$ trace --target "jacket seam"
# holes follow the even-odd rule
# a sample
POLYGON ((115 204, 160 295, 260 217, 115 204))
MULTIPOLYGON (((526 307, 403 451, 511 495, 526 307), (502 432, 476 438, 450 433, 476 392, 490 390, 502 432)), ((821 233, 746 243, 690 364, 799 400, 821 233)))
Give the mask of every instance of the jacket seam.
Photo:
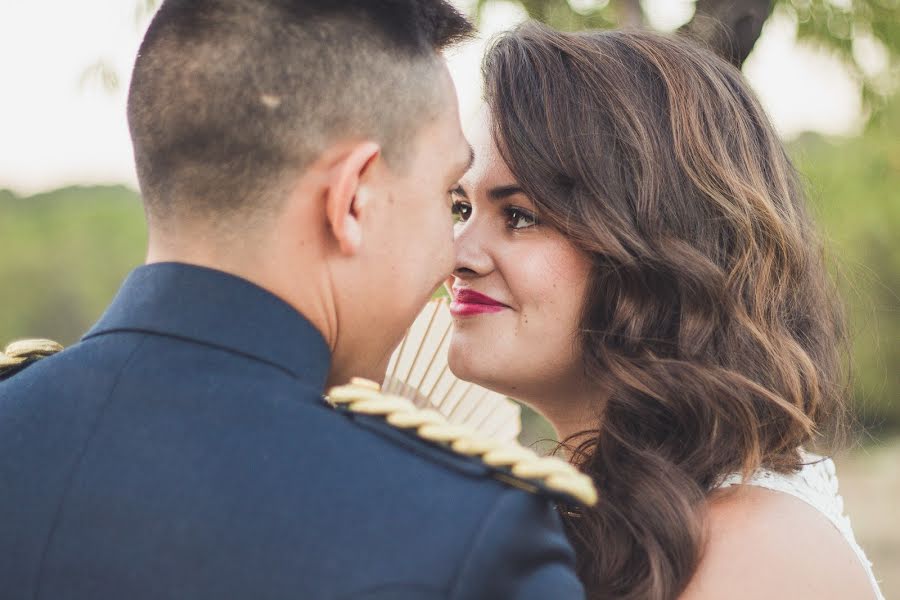
POLYGON ((511 494, 521 493, 515 490, 505 490, 500 496, 491 508, 478 523, 474 535, 470 538, 472 551, 462 560, 459 568, 454 578, 454 583, 450 588, 448 598, 451 599, 456 598, 463 575, 467 572, 471 564, 475 560, 477 552, 483 540, 488 534, 488 525, 499 511, 506 498, 511 494))
POLYGON ((36 577, 34 599, 40 598, 43 579, 43 573, 48 552, 53 538, 60 523, 66 499, 74 482, 75 476, 79 470, 84 457, 108 407, 111 403, 115 392, 124 373, 130 365, 136 353, 146 343, 146 338, 139 340, 128 356, 117 374, 112 386, 98 413, 71 469, 68 475, 55 512, 43 547, 36 577))

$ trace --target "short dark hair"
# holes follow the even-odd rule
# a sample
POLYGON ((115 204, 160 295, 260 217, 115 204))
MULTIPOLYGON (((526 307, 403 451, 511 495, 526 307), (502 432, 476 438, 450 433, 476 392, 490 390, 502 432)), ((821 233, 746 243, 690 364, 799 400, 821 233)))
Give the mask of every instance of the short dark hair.
POLYGON ((298 173, 318 156, 327 144, 343 136, 366 136, 381 143, 385 159, 401 161, 414 133, 442 102, 435 92, 439 51, 471 34, 473 26, 445 0, 165 0, 150 24, 135 63, 128 99, 128 115, 138 175, 149 219, 163 220, 176 216, 223 216, 278 196, 275 191, 288 173, 298 173))

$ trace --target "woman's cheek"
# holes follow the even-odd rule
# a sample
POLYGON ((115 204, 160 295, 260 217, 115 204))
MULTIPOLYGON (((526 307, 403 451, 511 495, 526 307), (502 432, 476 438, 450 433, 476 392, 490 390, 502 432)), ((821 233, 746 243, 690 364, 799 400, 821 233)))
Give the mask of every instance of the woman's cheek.
POLYGON ((589 260, 563 239, 546 242, 540 252, 536 251, 520 258, 516 263, 519 267, 513 279, 516 284, 513 292, 519 292, 520 297, 526 298, 531 307, 538 312, 550 312, 558 316, 573 314, 572 305, 578 305, 585 290, 590 267, 589 260))
POLYGON ((567 363, 571 356, 574 338, 580 327, 580 318, 590 270, 590 260, 566 241, 560 240, 547 246, 542 260, 531 260, 533 266, 528 275, 530 286, 533 292, 533 309, 526 317, 526 324, 531 326, 532 337, 547 350, 543 354, 551 354, 557 359, 567 363))

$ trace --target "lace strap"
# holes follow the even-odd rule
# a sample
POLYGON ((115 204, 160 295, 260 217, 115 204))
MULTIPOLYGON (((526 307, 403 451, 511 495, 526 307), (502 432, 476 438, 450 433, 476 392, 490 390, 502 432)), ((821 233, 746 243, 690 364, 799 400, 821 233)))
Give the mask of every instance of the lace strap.
POLYGON ((872 564, 856 541, 849 518, 844 511, 844 503, 839 491, 839 485, 834 464, 831 459, 803 452, 804 466, 795 474, 784 474, 764 469, 760 470, 747 480, 743 479, 739 473, 729 475, 717 488, 724 488, 740 485, 750 485, 764 488, 790 495, 803 501, 827 517, 830 522, 836 527, 853 550, 866 572, 878 600, 884 600, 872 568, 872 564))

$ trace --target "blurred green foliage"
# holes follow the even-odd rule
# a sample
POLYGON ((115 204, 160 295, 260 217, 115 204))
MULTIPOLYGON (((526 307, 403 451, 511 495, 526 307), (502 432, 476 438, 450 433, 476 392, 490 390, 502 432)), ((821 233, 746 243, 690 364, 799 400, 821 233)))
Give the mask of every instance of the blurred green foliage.
MULTIPOLYGON (((895 90, 900 76, 900 2, 896 0, 769 0, 774 12, 787 16, 797 24, 797 36, 803 42, 825 50, 839 59, 860 83, 865 103, 873 114, 877 114, 895 90)), ((478 23, 489 5, 501 2, 519 4, 530 18, 541 21, 559 29, 568 30, 630 26, 646 26, 649 22, 647 5, 639 0, 450 0, 456 5, 470 14, 478 23)), ((106 89, 117 88, 120 77, 111 66, 101 61, 85 70, 84 79, 99 81, 106 89)), ((724 7, 729 10, 745 5, 758 4, 758 0, 700 0, 694 2, 694 17, 699 13, 715 15, 724 7)), ((139 27, 144 26, 159 6, 160 0, 133 0, 135 20, 139 27)))
POLYGON ((836 143, 817 136, 802 136, 792 146, 798 168, 807 177, 811 204, 825 236, 831 264, 846 303, 850 321, 853 350, 852 370, 857 411, 863 424, 874 430, 884 427, 900 431, 900 284, 900 101, 896 96, 876 121, 871 121, 865 135, 836 143))
MULTIPOLYGON (((792 151, 809 182, 810 201, 829 243, 830 259, 847 303, 853 338, 854 393, 861 421, 872 429, 900 430, 900 322, 900 108, 895 91, 900 53, 900 11, 897 0, 774 0, 775 10, 788 14, 798 23, 798 37, 835 53, 859 80, 869 108, 875 116, 864 135, 848 140, 830 140, 811 134, 792 143, 792 151), (879 69, 866 68, 861 44, 884 59, 879 69)), ((74 342, 97 318, 127 272, 142 261, 146 237, 138 194, 124 187, 74 187, 26 198, 0 191, 0 340, 37 336, 54 338, 66 344, 74 342)), ((638 0, 508 0, 520 4, 531 17, 565 30, 646 24, 645 5, 638 0)), ((536 439, 552 433, 536 414, 525 411, 525 429, 536 439)), ((158 6, 158 0, 136 0, 136 21, 143 23, 158 6)), ((458 0, 478 18, 485 7, 496 0, 458 0)), ((706 9, 732 0, 704 0, 706 9)))
MULTIPOLYGON (((816 134, 803 135, 789 145, 795 163, 806 179, 810 206, 824 238, 827 257, 847 310, 852 348, 851 362, 853 406, 860 430, 873 438, 900 433, 900 278, 900 100, 896 96, 877 119, 870 123, 864 135, 852 139, 830 140, 816 134)), ((541 416, 527 407, 523 407, 522 443, 550 451, 554 446, 544 442, 554 436, 552 428, 541 416)))
MULTIPOLYGON (((791 143, 791 150, 809 183, 810 203, 826 237, 830 259, 848 307, 851 320, 856 403, 861 421, 873 430, 900 430, 900 332, 900 121, 900 102, 896 101, 858 138, 832 140, 809 134, 791 143)), ((37 336, 53 338, 65 344, 73 343, 97 319, 128 271, 142 262, 147 240, 138 193, 124 187, 74 187, 26 198, 0 190, 0 340, 37 336)), ((553 434, 534 414, 525 412, 529 441, 553 434)))
MULTIPOLYGON (((896 89, 900 72, 900 3, 896 0, 769 0, 774 13, 788 17, 797 26, 797 37, 804 43, 824 50, 841 61, 855 79, 860 82, 866 106, 876 115, 896 89)), ((630 26, 646 26, 652 21, 648 17, 648 4, 635 0, 505 0, 521 6, 529 17, 563 30, 602 29, 630 26)), ((710 16, 740 10, 741 6, 760 5, 759 0, 699 0, 695 5, 694 16, 701 13, 710 16)), ((471 0, 472 14, 479 21, 486 8, 498 0, 471 0)))
MULTIPOLYGON (((807 178, 811 206, 823 230, 834 274, 847 304, 852 340, 852 362, 854 405, 861 425, 873 434, 879 430, 900 431, 900 331, 900 105, 895 94, 900 72, 900 4, 895 0, 771 0, 774 11, 796 23, 798 39, 836 56, 859 83, 870 121, 865 135, 849 140, 829 140, 817 135, 804 135, 790 147, 798 166, 807 178)), ((565 30, 648 25, 647 5, 637 0, 508 0, 521 6, 529 17, 565 30)), ((552 436, 552 428, 534 411, 523 410, 523 442, 530 443, 552 436)), ((718 8, 755 4, 752 0, 700 0, 695 7, 714 15, 718 8)), ((485 9, 497 0, 472 0, 472 15, 479 21, 485 9)))
POLYGON ((71 187, 22 199, 7 191, 0 192, 0 340, 28 337, 49 337, 67 345, 76 341, 100 314, 129 270, 142 262, 146 244, 146 235, 141 204, 137 193, 123 186, 109 187, 71 187))

